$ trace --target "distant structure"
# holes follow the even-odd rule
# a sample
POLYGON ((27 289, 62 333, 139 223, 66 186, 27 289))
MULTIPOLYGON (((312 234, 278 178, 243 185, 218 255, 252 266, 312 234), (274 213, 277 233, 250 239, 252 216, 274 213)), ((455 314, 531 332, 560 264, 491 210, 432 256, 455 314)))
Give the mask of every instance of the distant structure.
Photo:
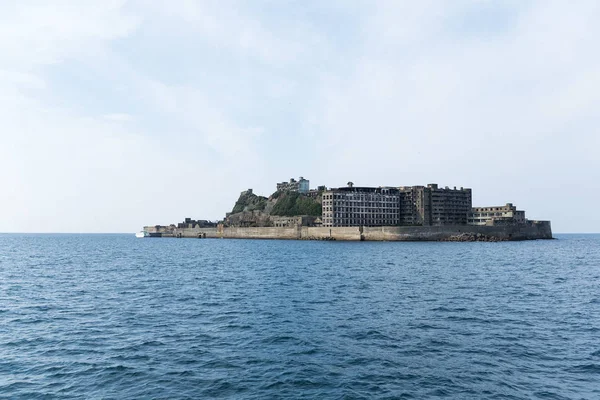
POLYGON ((474 207, 469 215, 468 223, 474 225, 489 225, 512 224, 526 223, 525 211, 519 210, 512 203, 508 203, 504 206, 480 207, 474 207))
POLYGON ((277 183, 276 188, 277 186, 277 191, 282 192, 286 191, 297 192, 304 194, 309 193, 309 180, 300 177, 298 181, 293 178, 291 178, 289 182, 285 182, 277 183))
POLYGON ((472 207, 472 189, 461 187, 441 187, 434 183, 423 186, 395 186, 361 187, 349 181, 345 187, 328 188, 322 185, 310 191, 308 180, 300 177, 298 181, 292 178, 289 182, 277 183, 277 192, 268 197, 256 196, 250 188, 242 192, 232 211, 228 213, 223 221, 194 220, 187 218, 182 222, 165 226, 157 225, 144 227, 143 237, 245 238, 272 239, 338 240, 450 241, 488 241, 552 239, 551 221, 526 220, 524 211, 509 203, 502 206, 472 207))
POLYGON ((355 187, 350 181, 347 187, 331 189, 323 194, 322 211, 322 222, 325 227, 376 226, 411 225, 423 226, 467 224, 472 205, 472 196, 471 189, 465 188, 439 188, 437 184, 430 184, 426 186, 394 187, 355 187))
POLYGON ((468 188, 439 188, 437 184, 429 184, 425 186, 400 187, 402 212, 401 225, 420 225, 424 226, 437 225, 467 224, 468 215, 472 207, 472 191, 468 188))
POLYGON ((400 221, 400 192, 395 188, 355 187, 350 181, 347 187, 332 189, 323 193, 322 202, 322 223, 323 227, 362 226, 383 226, 398 225, 400 221))
POLYGON ((206 220, 193 220, 190 218, 185 218, 183 222, 178 223, 177 226, 178 229, 189 228, 203 228, 216 227, 218 223, 206 220))
POLYGON ((321 226, 321 219, 318 217, 304 215, 302 216, 271 216, 270 219, 274 227, 289 227, 312 226, 321 226))

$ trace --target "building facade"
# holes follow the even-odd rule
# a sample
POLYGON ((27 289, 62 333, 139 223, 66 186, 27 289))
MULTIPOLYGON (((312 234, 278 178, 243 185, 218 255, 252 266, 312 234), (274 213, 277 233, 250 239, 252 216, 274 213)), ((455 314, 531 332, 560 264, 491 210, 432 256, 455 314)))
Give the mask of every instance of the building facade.
POLYGON ((293 191, 305 194, 309 192, 309 180, 300 177, 298 181, 293 178, 291 178, 289 182, 285 182, 277 183, 276 188, 277 186, 277 191, 283 192, 284 191, 293 191))
POLYGON ((408 187, 399 187, 400 197, 400 205, 401 209, 400 218, 400 225, 406 225, 427 226, 431 224, 431 191, 429 188, 422 186, 410 186, 408 187))
POLYGON ((525 223, 526 220, 525 215, 525 211, 519 210, 512 203, 508 203, 504 206, 478 207, 473 207, 471 212, 469 215, 468 223, 474 225, 487 225, 510 224, 516 224, 525 223))
POLYGON ((270 220, 273 227, 288 227, 311 226, 319 226, 321 222, 321 218, 312 216, 270 216, 270 220))
POLYGON ((447 187, 439 189, 437 184, 431 184, 426 187, 430 189, 431 197, 431 225, 454 225, 467 224, 469 214, 472 208, 472 190, 467 188, 453 189, 447 187))
POLYGON ((181 229, 184 228, 203 228, 216 227, 218 222, 214 222, 206 220, 194 220, 190 218, 185 218, 184 221, 177 224, 177 228, 181 229))
POLYGON ((322 204, 322 225, 330 227, 369 226, 383 226, 398 225, 400 220, 400 195, 398 189, 394 188, 383 188, 357 187, 349 186, 344 188, 332 189, 323 193, 322 204))
POLYGON ((335 227, 340 226, 384 226, 407 225, 421 226, 467 224, 472 205, 471 189, 459 188, 461 189, 439 188, 436 183, 425 186, 393 187, 354 187, 350 181, 348 187, 334 189, 324 192, 322 219, 323 226, 335 227))

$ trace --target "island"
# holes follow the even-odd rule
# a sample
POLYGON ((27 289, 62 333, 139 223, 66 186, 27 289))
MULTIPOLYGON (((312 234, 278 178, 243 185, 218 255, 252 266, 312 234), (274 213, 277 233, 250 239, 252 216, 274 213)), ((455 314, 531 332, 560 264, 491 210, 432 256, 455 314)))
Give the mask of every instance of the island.
POLYGON ((195 220, 188 218, 178 224, 144 226, 142 237, 270 239, 369 241, 515 241, 553 238, 550 221, 528 220, 524 212, 512 204, 478 207, 472 207, 472 192, 471 188, 441 187, 436 184, 429 184, 425 186, 395 186, 359 187, 350 182, 345 187, 331 188, 322 185, 310 190, 309 180, 301 178, 277 183, 275 192, 268 197, 256 195, 252 189, 244 190, 231 210, 222 221, 195 220))

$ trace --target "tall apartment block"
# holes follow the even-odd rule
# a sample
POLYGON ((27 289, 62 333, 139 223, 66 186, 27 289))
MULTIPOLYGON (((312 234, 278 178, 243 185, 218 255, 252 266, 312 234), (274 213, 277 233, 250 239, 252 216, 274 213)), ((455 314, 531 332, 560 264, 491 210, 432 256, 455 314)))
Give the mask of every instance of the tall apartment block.
POLYGON ((322 200, 322 222, 323 226, 333 227, 354 226, 383 226, 398 225, 400 220, 400 194, 397 188, 392 188, 353 187, 350 183, 349 186, 331 190, 324 192, 322 200))
POLYGON ((472 198, 471 189, 459 188, 461 189, 439 188, 436 183, 425 186, 397 187, 356 187, 350 186, 326 191, 323 196, 323 209, 322 218, 323 226, 371 226, 416 225, 420 226, 466 224, 472 205, 472 198))
POLYGON ((471 189, 465 188, 455 189, 451 189, 447 187, 439 189, 437 184, 431 184, 427 186, 431 192, 431 225, 444 225, 467 224, 468 220, 468 216, 471 211, 472 205, 472 193, 471 189))
POLYGON ((412 186, 410 187, 399 187, 400 197, 400 207, 401 211, 400 216, 400 225, 422 225, 426 226, 431 225, 431 192, 430 188, 422 186, 412 186))

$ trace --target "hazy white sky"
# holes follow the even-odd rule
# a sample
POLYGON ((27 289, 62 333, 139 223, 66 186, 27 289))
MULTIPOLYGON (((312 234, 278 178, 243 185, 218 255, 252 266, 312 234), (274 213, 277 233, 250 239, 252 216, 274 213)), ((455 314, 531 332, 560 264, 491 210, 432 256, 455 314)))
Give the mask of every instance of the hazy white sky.
POLYGON ((515 203, 531 218, 552 220, 554 232, 599 232, 600 213, 596 212, 600 195, 600 1, 528 0, 313 1, 255 0, 251 1, 137 0, 58 1, 20 0, 0 3, 0 232, 133 232, 148 224, 169 224, 185 217, 218 219, 231 209, 241 190, 249 188, 266 195, 274 191, 276 182, 303 175, 313 185, 342 186, 350 180, 364 186, 428 184, 473 187, 475 206, 515 203))

